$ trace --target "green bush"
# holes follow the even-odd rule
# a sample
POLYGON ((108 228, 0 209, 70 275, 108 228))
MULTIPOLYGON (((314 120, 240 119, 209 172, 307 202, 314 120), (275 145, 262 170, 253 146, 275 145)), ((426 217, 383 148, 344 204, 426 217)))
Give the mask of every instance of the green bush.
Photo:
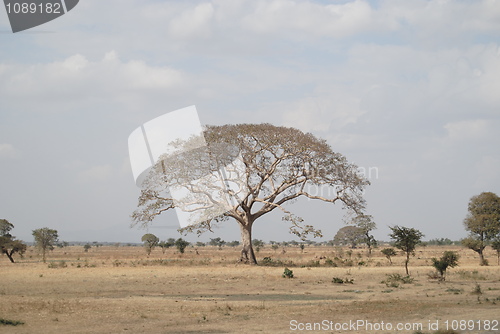
POLYGON ((294 277, 293 272, 293 271, 287 268, 286 269, 285 267, 284 272, 282 275, 283 278, 292 278, 294 277))
POLYGON ((452 268, 458 265, 458 262, 459 256, 456 252, 450 251, 445 251, 443 255, 440 259, 432 258, 433 265, 440 275, 439 280, 444 281, 447 268, 450 267, 452 268))
POLYGON ((413 283, 414 279, 410 276, 409 275, 405 276, 400 275, 402 274, 395 273, 393 274, 387 274, 387 278, 384 281, 380 282, 386 284, 387 287, 392 287, 396 288, 400 286, 401 282, 403 284, 409 284, 413 283))
POLYGON ((0 325, 8 325, 15 326, 24 324, 25 323, 21 321, 11 320, 0 318, 0 325))

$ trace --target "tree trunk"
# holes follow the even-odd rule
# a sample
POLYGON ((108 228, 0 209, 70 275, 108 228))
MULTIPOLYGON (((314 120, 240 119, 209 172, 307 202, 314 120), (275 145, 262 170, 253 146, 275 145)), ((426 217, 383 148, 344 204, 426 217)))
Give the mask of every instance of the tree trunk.
POLYGON ((5 253, 9 259, 12 263, 16 263, 15 262, 13 258, 11 253, 10 255, 8 251, 6 252, 5 253))
POLYGON ((409 261, 409 257, 410 255, 411 254, 407 253, 406 262, 405 260, 405 265, 406 275, 409 276, 408 265, 409 261))
POLYGON ((480 264, 481 266, 485 265, 485 260, 483 252, 483 249, 480 249, 478 252, 480 259, 480 264))
POLYGON ((251 232, 252 227, 252 223, 248 222, 246 225, 240 224, 241 239, 242 247, 241 253, 240 262, 252 264, 257 264, 256 258, 253 250, 251 232))

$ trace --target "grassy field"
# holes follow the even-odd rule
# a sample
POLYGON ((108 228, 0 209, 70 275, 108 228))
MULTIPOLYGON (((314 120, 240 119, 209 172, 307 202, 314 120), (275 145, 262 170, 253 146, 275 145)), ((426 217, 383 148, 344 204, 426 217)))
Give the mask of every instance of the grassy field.
POLYGON ((500 333, 500 325, 490 322, 490 331, 483 330, 490 320, 500 321, 500 271, 494 251, 487 249, 487 257, 491 266, 478 266, 478 259, 474 252, 457 246, 420 247, 410 263, 412 283, 396 279, 404 277, 403 256, 395 256, 392 266, 377 248, 369 259, 365 250, 354 250, 350 257, 346 249, 327 247, 286 248, 286 252, 265 247, 256 255, 262 264, 264 256, 271 266, 248 266, 237 263, 238 248, 188 248, 185 254, 178 254, 171 248, 164 254, 157 248, 148 258, 142 247, 98 247, 85 253, 82 246, 72 246, 50 252, 47 263, 43 263, 37 251, 30 247, 24 258, 12 265, 5 256, 0 261, 1 278, 0 293, 0 333, 301 333, 417 333, 434 333, 436 328, 429 328, 429 321, 440 329, 453 328, 459 333, 500 333), (459 267, 449 269, 445 283, 429 278, 431 258, 440 256, 447 249, 460 253, 459 267), (282 278, 285 266, 293 271, 294 279, 282 278), (341 284, 331 282, 334 277, 350 282, 341 284), (333 268, 331 259, 344 265, 333 268), (313 329, 316 323, 322 326, 317 331, 300 329, 313 329), (400 323, 408 330, 396 330, 400 323), (387 280, 392 273, 394 280, 387 280))

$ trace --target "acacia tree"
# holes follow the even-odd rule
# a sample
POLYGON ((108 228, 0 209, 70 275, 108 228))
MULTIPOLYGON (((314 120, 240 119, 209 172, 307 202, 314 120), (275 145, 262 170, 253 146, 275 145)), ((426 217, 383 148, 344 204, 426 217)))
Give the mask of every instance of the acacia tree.
POLYGON ((144 244, 148 257, 152 251, 159 243, 159 238, 153 234, 149 233, 148 233, 142 236, 141 240, 144 244))
POLYGON ((222 245, 223 247, 226 243, 227 242, 223 240, 219 237, 215 238, 211 238, 209 244, 213 246, 217 246, 219 250, 222 249, 222 245))
MULTIPOLYGON (((174 187, 183 187, 192 192, 197 192, 192 181, 201 171, 195 169, 207 156, 211 159, 204 167, 215 173, 237 156, 243 169, 241 173, 236 169, 238 176, 237 189, 220 189, 219 192, 230 197, 229 204, 223 213, 182 229, 184 232, 212 230, 212 225, 233 218, 240 226, 242 250, 240 260, 246 263, 257 264, 252 244, 252 227, 259 218, 277 209, 282 211, 282 219, 290 223, 290 232, 305 240, 308 235, 321 236, 321 231, 303 223, 303 219, 293 214, 285 205, 301 197, 332 203, 342 202, 345 207, 356 212, 361 212, 364 208, 363 190, 369 183, 358 171, 356 166, 348 161, 344 156, 333 151, 326 141, 293 128, 279 127, 268 124, 240 124, 238 125, 209 126, 205 129, 204 134, 209 153, 201 157, 197 150, 191 150, 159 162, 143 184, 137 210, 131 215, 135 223, 148 224, 163 212, 180 206, 167 189, 174 187), (190 167, 190 171, 185 172, 186 164, 190 167), (237 154, 227 153, 234 150, 237 154)), ((207 200, 217 202, 209 193, 207 200)), ((203 207, 204 212, 210 213, 210 207, 203 207)))
POLYGON ((0 219, 0 252, 6 255, 12 263, 16 263, 13 258, 13 254, 19 253, 22 257, 27 248, 26 244, 19 240, 17 240, 10 234, 10 230, 15 226, 9 222, 5 219, 0 219))
POLYGON ((374 237, 371 233, 372 230, 376 229, 376 224, 373 220, 373 218, 371 215, 359 214, 352 219, 349 223, 359 228, 363 235, 362 242, 365 243, 368 249, 368 256, 371 256, 372 252, 372 248, 377 245, 376 239, 374 237))
POLYGON ((185 252, 185 248, 191 244, 187 241, 181 238, 180 238, 175 241, 175 245, 179 252, 182 254, 185 252))
POLYGON ((399 249, 403 251, 406 255, 405 265, 406 275, 409 275, 408 266, 410 255, 415 255, 415 249, 418 244, 421 243, 421 240, 424 235, 418 230, 413 228, 401 227, 397 225, 389 228, 393 231, 389 236, 394 240, 394 246, 399 249))
POLYGON ((171 247, 175 246, 175 239, 173 238, 169 238, 168 240, 159 242, 158 245, 158 246, 162 248, 162 253, 165 254, 166 249, 167 249, 171 247))
POLYGON ((0 236, 10 236, 10 232, 14 227, 15 226, 8 221, 9 220, 4 219, 0 219, 0 236))
POLYGON ((54 249, 54 245, 58 242, 58 234, 57 230, 51 229, 46 227, 38 229, 31 231, 34 238, 36 247, 42 251, 42 257, 44 264, 46 261, 46 251, 49 250, 49 251, 54 249))
POLYGON ((353 249, 357 247, 358 244, 362 243, 364 239, 364 235, 362 229, 356 226, 345 226, 340 228, 336 234, 333 240, 334 245, 341 246, 348 246, 353 249))
POLYGON ((470 200, 468 206, 468 214, 464 221, 465 228, 469 233, 469 237, 462 240, 462 244, 467 247, 478 253, 480 258, 480 265, 486 265, 487 263, 484 257, 484 250, 490 241, 500 233, 500 197, 491 192, 484 192, 479 195, 473 196, 470 200))
POLYGON ((392 266, 392 261, 391 257, 397 255, 396 251, 392 248, 385 248, 381 250, 381 252, 389 261, 392 266))

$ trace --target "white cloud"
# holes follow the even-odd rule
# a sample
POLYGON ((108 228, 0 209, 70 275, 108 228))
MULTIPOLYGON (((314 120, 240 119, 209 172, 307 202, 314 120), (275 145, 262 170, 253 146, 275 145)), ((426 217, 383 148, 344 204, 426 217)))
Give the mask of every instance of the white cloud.
POLYGON ((67 92, 71 94, 85 90, 85 95, 100 95, 104 92, 108 93, 112 90, 119 92, 130 92, 130 90, 163 90, 174 89, 183 83, 183 75, 181 71, 165 66, 151 66, 140 60, 121 61, 114 51, 105 53, 103 60, 95 61, 90 61, 80 54, 72 55, 61 61, 45 64, 41 63, 29 66, 15 65, 5 65, 2 75, 1 94, 5 96, 27 96, 31 95, 46 96, 61 96, 61 93, 67 92))
POLYGON ((318 36, 345 37, 367 29, 372 26, 372 10, 369 4, 364 1, 355 1, 339 5, 332 4, 328 5, 323 5, 310 1, 276 0, 271 1, 255 1, 254 11, 243 18, 243 27, 259 33, 267 33, 283 35, 290 37, 298 33, 318 36))
POLYGON ((3 159, 13 158, 17 157, 19 152, 16 150, 12 144, 4 143, 0 143, 0 159, 5 158, 3 159))
POLYGON ((113 174, 113 169, 111 165, 107 164, 103 165, 100 165, 91 167, 85 170, 80 172, 78 175, 78 179, 82 182, 87 182, 104 181, 110 178, 113 174))
POLYGON ((193 8, 186 10, 178 16, 171 20, 169 24, 169 32, 172 37, 182 39, 182 38, 203 37, 209 37, 211 29, 210 24, 214 15, 214 6, 210 3, 202 3, 193 8))
POLYGON ((497 189, 500 185, 500 176, 498 172, 498 169, 500 165, 500 156, 497 154, 496 156, 488 155, 484 156, 475 164, 477 177, 475 181, 474 186, 480 191, 488 191, 488 189, 497 189))
POLYGON ((449 123, 444 126, 447 132, 447 140, 454 142, 467 142, 474 141, 486 138, 493 130, 492 125, 486 120, 480 119, 475 120, 469 120, 454 122, 449 123))

